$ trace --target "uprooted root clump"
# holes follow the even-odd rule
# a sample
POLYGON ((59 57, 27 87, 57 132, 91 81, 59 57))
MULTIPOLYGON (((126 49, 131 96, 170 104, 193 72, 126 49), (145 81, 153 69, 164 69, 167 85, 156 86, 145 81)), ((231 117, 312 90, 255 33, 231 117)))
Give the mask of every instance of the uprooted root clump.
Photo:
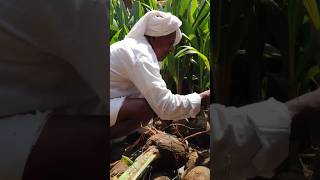
MULTIPOLYGON (((207 114, 205 111, 201 111, 197 118, 191 119, 185 119, 173 121, 163 120, 158 118, 154 119, 153 126, 145 127, 145 132, 130 145, 125 150, 124 154, 133 159, 143 159, 143 158, 148 159, 146 156, 142 158, 151 147, 156 149, 158 154, 148 162, 142 162, 139 164, 145 164, 143 167, 143 173, 138 175, 139 179, 173 179, 171 178, 180 179, 191 179, 194 177, 200 177, 203 179, 210 178, 208 169, 210 160, 209 152, 209 134, 208 134, 210 127, 207 114)), ((129 168, 128 167, 133 165, 131 164, 124 165, 119 162, 118 166, 113 164, 110 175, 111 178, 121 178, 121 174, 126 174, 129 168)), ((130 175, 131 178, 134 175, 130 175)))

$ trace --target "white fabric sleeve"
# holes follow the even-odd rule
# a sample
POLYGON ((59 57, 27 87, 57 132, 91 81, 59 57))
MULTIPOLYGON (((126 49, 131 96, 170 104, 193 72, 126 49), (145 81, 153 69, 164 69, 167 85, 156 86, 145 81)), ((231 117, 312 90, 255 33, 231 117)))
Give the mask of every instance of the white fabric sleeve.
POLYGON ((201 100, 200 95, 196 93, 185 95, 172 94, 172 93, 167 87, 165 82, 162 78, 160 73, 159 66, 151 62, 145 58, 139 58, 139 61, 134 62, 133 69, 127 69, 129 77, 134 84, 139 90, 148 102, 157 115, 162 119, 167 120, 173 120, 192 117, 196 116, 200 110, 201 100))
MULTIPOLYGON (((63 7, 73 13, 73 16, 63 22, 67 24, 72 24, 72 28, 68 29, 70 34, 65 35, 65 39, 62 45, 66 48, 61 49, 61 55, 66 61, 70 63, 83 79, 85 82, 99 98, 97 107, 94 113, 99 114, 106 114, 107 110, 106 105, 107 89, 107 85, 106 81, 107 73, 106 69, 109 50, 106 42, 107 34, 106 35, 107 28, 106 17, 107 13, 106 3, 103 1, 95 1, 91 0, 87 1, 83 0, 71 0, 63 7)), ((61 32, 62 37, 65 32, 61 32)))
POLYGON ((289 146, 289 140, 291 124, 291 121, 287 107, 283 104, 271 98, 266 101, 238 108, 234 107, 227 107, 213 103, 210 107, 210 119, 213 125, 211 136, 211 145, 212 151, 211 155, 213 163, 214 178, 219 180, 228 179, 234 179, 232 180, 251 178, 256 176, 273 177, 273 170, 287 157, 289 146))
POLYGON ((108 53, 108 47, 106 42, 107 22, 106 18, 108 14, 105 1, 97 0, 78 0, 58 1, 52 0, 40 1, 31 0, 27 1, 0 1, 0 51, 1 55, 0 64, 0 115, 10 115, 32 111, 36 109, 42 110, 72 107, 75 112, 103 114, 105 116, 107 110, 106 106, 107 88, 106 78, 108 74, 106 69, 108 53))

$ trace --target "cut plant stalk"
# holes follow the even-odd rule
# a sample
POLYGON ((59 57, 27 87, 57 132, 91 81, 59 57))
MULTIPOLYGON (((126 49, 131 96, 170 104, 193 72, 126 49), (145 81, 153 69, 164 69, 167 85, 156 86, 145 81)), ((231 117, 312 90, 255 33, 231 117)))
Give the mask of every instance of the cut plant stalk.
POLYGON ((119 180, 135 180, 139 178, 147 168, 150 164, 152 162, 155 160, 160 157, 159 151, 156 146, 150 146, 147 150, 138 157, 135 161, 119 178, 119 180))
POLYGON ((119 176, 127 170, 129 166, 133 164, 132 160, 129 158, 125 156, 121 156, 123 157, 118 161, 112 165, 112 169, 110 171, 110 175, 111 177, 115 177, 119 176))

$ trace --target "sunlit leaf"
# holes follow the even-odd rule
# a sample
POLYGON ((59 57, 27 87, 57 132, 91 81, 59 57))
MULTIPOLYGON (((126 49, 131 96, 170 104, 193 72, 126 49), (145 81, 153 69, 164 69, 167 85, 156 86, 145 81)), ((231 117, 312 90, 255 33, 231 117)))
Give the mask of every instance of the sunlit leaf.
POLYGON ((204 0, 200 7, 199 13, 198 13, 192 26, 195 28, 196 27, 200 25, 209 14, 210 10, 210 8, 209 4, 207 0, 204 0))
POLYGON ((187 12, 189 5, 191 2, 190 0, 182 0, 181 2, 180 0, 179 8, 180 6, 179 11, 179 15, 180 17, 184 17, 185 13, 187 13, 187 12))
POLYGON ((317 1, 315 0, 303 0, 303 3, 305 8, 308 13, 308 14, 311 19, 312 23, 316 29, 319 29, 320 25, 320 20, 318 8, 317 1))
POLYGON ((314 79, 316 76, 320 74, 320 67, 318 66, 315 66, 311 67, 308 71, 306 78, 308 80, 314 79))
POLYGON ((193 15, 194 15, 197 8, 198 8, 198 4, 197 0, 191 0, 191 4, 190 2, 189 7, 188 20, 191 25, 192 23, 193 25, 194 21, 193 15))
POLYGON ((119 40, 119 36, 122 30, 121 28, 120 30, 118 30, 114 36, 113 36, 111 40, 110 45, 118 41, 119 40))
POLYGON ((194 48, 199 49, 199 45, 196 38, 196 34, 195 36, 196 33, 193 28, 191 24, 185 20, 181 20, 183 21, 182 28, 183 31, 186 35, 190 41, 193 47, 196 47, 194 48))
POLYGON ((194 54, 198 55, 203 62, 204 62, 205 66, 209 71, 210 69, 210 67, 209 62, 207 57, 196 49, 190 46, 182 46, 183 49, 178 52, 175 56, 177 58, 181 58, 183 56, 187 55, 194 54))

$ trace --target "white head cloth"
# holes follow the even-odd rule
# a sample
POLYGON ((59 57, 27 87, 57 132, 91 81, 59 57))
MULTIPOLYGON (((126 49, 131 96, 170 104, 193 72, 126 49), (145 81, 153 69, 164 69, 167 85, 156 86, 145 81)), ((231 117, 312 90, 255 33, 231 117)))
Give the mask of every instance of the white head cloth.
POLYGON ((180 31, 179 27, 181 26, 182 22, 175 16, 170 13, 153 10, 148 12, 142 17, 139 20, 128 33, 127 38, 140 38, 144 36, 145 35, 156 37, 163 36, 167 35, 176 31, 176 36, 173 46, 177 45, 180 41, 182 37, 181 31, 180 31))

